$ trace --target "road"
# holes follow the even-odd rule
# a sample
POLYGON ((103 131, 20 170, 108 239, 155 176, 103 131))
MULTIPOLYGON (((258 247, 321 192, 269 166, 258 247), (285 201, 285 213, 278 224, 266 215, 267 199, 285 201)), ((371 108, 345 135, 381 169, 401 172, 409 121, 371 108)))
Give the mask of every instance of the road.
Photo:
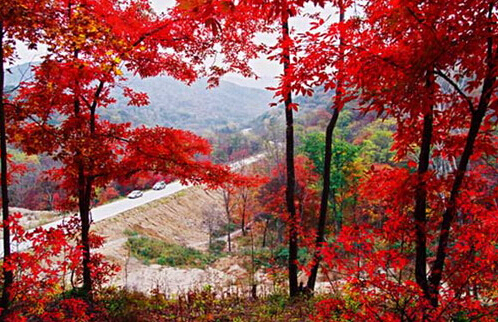
MULTIPOLYGON (((173 195, 192 186, 190 185, 183 185, 177 180, 166 185, 164 189, 156 191, 157 190, 149 190, 144 192, 142 197, 135 199, 131 199, 125 198, 96 207, 91 210, 92 223, 98 222, 115 216, 119 214, 159 199, 173 195)), ((263 158, 266 154, 262 153, 230 164, 231 170, 236 171, 246 165, 249 165, 263 158)), ((26 250, 30 247, 30 243, 21 243, 19 244, 11 241, 11 246, 12 252, 18 252, 26 250)), ((59 220, 40 226, 46 230, 54 228, 63 223, 63 220, 59 220)), ((3 257, 3 247, 0 251, 0 257, 3 257)))

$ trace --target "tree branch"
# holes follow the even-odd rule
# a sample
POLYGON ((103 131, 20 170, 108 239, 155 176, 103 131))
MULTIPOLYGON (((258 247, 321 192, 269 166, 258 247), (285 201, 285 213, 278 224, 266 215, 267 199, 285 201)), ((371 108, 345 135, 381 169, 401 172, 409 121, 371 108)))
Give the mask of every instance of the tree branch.
POLYGON ((475 110, 474 105, 470 97, 466 95, 460 87, 449 77, 445 74, 439 69, 435 69, 434 73, 442 78, 456 90, 460 95, 464 99, 465 99, 469 106, 470 110, 473 114, 475 110))

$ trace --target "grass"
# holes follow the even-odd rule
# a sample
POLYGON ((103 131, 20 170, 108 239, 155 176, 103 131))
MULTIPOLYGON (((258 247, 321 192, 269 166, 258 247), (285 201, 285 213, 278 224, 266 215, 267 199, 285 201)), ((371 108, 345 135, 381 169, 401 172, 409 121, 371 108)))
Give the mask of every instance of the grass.
POLYGON ((179 245, 174 245, 155 239, 143 236, 133 235, 128 238, 127 245, 130 247, 132 255, 147 264, 151 264, 155 263, 161 265, 175 267, 189 267, 202 268, 214 262, 220 255, 219 253, 207 254, 192 248, 179 245))
POLYGON ((320 300, 318 296, 313 298, 305 297, 290 299, 285 293, 278 293, 255 299, 243 295, 229 294, 214 291, 210 287, 202 290, 193 292, 171 298, 157 292, 151 295, 119 289, 110 290, 99 299, 105 308, 111 321, 226 321, 284 321, 288 322, 309 321, 309 316, 313 314, 316 302, 320 300))
POLYGON ((140 234, 136 231, 126 228, 123 233, 127 236, 131 237, 135 237, 139 235, 140 234))

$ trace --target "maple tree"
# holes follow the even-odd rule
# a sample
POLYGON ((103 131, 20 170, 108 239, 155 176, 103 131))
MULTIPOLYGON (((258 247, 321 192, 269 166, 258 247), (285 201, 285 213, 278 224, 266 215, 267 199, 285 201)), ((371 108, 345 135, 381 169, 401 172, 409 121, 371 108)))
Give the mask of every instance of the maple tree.
MULTIPOLYGON (((27 251, 16 251, 3 263, 8 270, 14 272, 14 280, 9 291, 10 303, 8 310, 1 310, 5 321, 26 321, 33 319, 44 321, 87 321, 105 313, 96 307, 89 310, 89 304, 80 299, 61 297, 61 292, 67 283, 76 284, 82 277, 82 272, 80 264, 83 253, 77 242, 80 228, 80 220, 75 216, 67 218, 58 226, 46 230, 40 227, 27 232, 18 222, 22 216, 20 213, 12 213, 8 223, 13 236, 12 241, 18 244, 29 244, 31 249, 27 251)), ((106 262, 100 254, 93 254, 91 260, 93 266, 92 277, 97 288, 102 288, 119 269, 116 265, 106 262)), ((93 249, 102 247, 104 239, 92 233, 91 239, 93 249)))
POLYGON ((495 140, 491 131, 496 81, 496 49, 493 26, 496 17, 493 2, 477 1, 470 3, 453 2, 451 6, 441 2, 414 1, 403 5, 380 1, 366 8, 368 30, 361 34, 363 43, 350 45, 360 48, 358 55, 360 63, 355 68, 362 68, 361 76, 358 81, 365 90, 365 100, 372 99, 371 109, 381 111, 390 106, 388 111, 399 121, 395 141, 399 159, 418 146, 417 184, 415 190, 414 222, 416 251, 415 274, 417 282, 433 306, 437 306, 440 289, 445 270, 445 260, 449 253, 450 231, 462 226, 454 221, 462 205, 459 201, 471 158, 495 153, 491 143, 495 140), (440 176, 434 171, 429 170, 431 159, 455 157, 459 159, 456 171, 440 176), (448 199, 439 201, 439 205, 430 203, 430 197, 437 192, 448 194, 448 199), (426 256, 431 239, 437 243, 435 258, 430 260, 426 256), (432 181, 440 181, 440 191, 428 186, 432 181), (440 227, 430 228, 432 219, 437 221, 440 227), (454 134, 463 130, 467 130, 467 135, 454 134), (441 218, 433 217, 432 212, 441 214, 441 218), (399 30, 411 30, 401 36, 399 30), (374 84, 372 77, 383 80, 374 84), (471 34, 470 38, 457 36, 463 34, 471 34), (384 28, 380 33, 374 25, 384 28), (428 263, 431 268, 429 275, 426 270, 428 263), (388 17, 397 17, 393 21, 388 17))
MULTIPOLYGON (((483 199, 492 198, 493 192, 485 196, 468 190, 476 182, 492 180, 492 176, 479 174, 474 168, 484 169, 481 159, 496 154, 496 137, 492 130, 496 125, 496 50, 494 25, 496 14, 493 1, 441 2, 412 1, 401 3, 393 1, 374 1, 365 5, 365 16, 360 19, 353 19, 342 42, 353 59, 346 60, 344 71, 360 95, 365 111, 375 111, 397 120, 394 146, 398 160, 408 160, 409 172, 400 169, 374 168, 363 194, 366 205, 362 215, 377 221, 351 224, 354 231, 348 230, 336 239, 346 244, 345 237, 368 242, 359 253, 355 247, 339 251, 340 245, 328 245, 323 256, 330 268, 347 271, 346 275, 358 277, 349 279, 355 288, 355 298, 365 306, 355 312, 344 303, 330 301, 331 307, 336 305, 337 313, 347 311, 343 317, 360 320, 379 314, 378 319, 391 320, 407 319, 441 320, 461 312, 485 319, 494 311, 493 305, 487 305, 479 293, 489 294, 495 279, 474 281, 476 275, 482 274, 489 277, 494 269, 488 260, 496 257, 496 250, 492 250, 495 239, 482 233, 480 229, 474 231, 474 237, 484 238, 485 242, 469 241, 470 227, 477 223, 494 231, 494 223, 486 219, 497 210, 483 199), (349 267, 338 256, 344 251, 352 253, 358 268, 349 267), (416 284, 411 283, 412 275, 399 265, 412 262, 416 284), (380 307, 380 303, 388 303, 388 294, 399 294, 391 305, 380 307), (416 310, 408 312, 408 299, 417 299, 416 310), (437 163, 448 163, 458 159, 457 167, 438 167, 437 163), (388 269, 399 273, 399 280, 389 276, 388 269), (468 280, 455 272, 459 270, 467 271, 468 280), (405 243, 404 250, 394 246, 398 242, 405 243), (392 246, 386 249, 375 247, 385 243, 392 246), (484 198, 475 197, 470 204, 467 194, 484 198), (366 297, 375 294, 370 303, 366 297), (385 231, 380 231, 375 227, 382 227, 385 231), (359 277, 366 272, 368 277, 359 277), (399 310, 389 311, 395 306, 399 310), (480 265, 475 263, 478 256, 480 265)), ((337 31, 331 27, 326 37, 336 37, 337 31)), ((331 49, 325 43, 321 43, 322 53, 331 49)))
MULTIPOLYGON (((287 187, 286 180, 286 164, 278 164, 272 168, 269 178, 269 182, 264 185, 260 192, 260 202, 266 211, 282 221, 288 227, 294 223, 297 236, 297 246, 303 248, 310 248, 314 242, 312 240, 315 235, 316 227, 316 214, 318 207, 318 203, 317 192, 314 186, 318 180, 318 176, 314 171, 314 166, 310 159, 302 155, 298 155, 295 160, 296 183, 295 188, 295 199, 296 217, 292 218, 289 212, 286 211, 286 191, 287 187)), ((295 262, 296 269, 300 269, 303 264, 298 262, 297 253, 295 262)), ((287 239, 291 238, 288 233, 287 239)), ((301 292, 298 288, 297 292, 301 292)))
POLYGON ((145 77, 165 73, 183 81, 192 82, 202 71, 198 67, 213 51, 209 39, 212 32, 200 30, 187 20, 173 16, 161 17, 154 15, 146 1, 135 1, 122 5, 113 1, 83 1, 67 3, 61 6, 56 26, 44 31, 51 36, 45 40, 51 50, 40 66, 35 67, 35 81, 24 85, 16 99, 17 113, 13 126, 18 134, 16 140, 28 154, 46 153, 62 163, 63 167, 51 174, 62 181, 62 186, 68 194, 65 209, 78 208, 81 220, 81 244, 83 248, 83 290, 88 293, 92 290, 92 281, 90 244, 91 204, 95 188, 104 187, 114 179, 148 171, 167 173, 180 179, 183 183, 206 184, 210 187, 216 187, 230 181, 235 182, 239 176, 230 173, 227 167, 214 165, 207 161, 196 161, 196 155, 210 153, 209 142, 189 132, 168 128, 131 128, 130 124, 114 124, 99 118, 97 110, 116 102, 111 96, 112 89, 121 87, 130 105, 142 106, 147 104, 147 95, 122 85, 124 68, 145 77), (169 53, 166 48, 173 50, 174 54, 169 53))
MULTIPOLYGON (((314 290, 320 262, 320 250, 325 239, 326 222, 329 202, 331 191, 331 174, 332 154, 333 136, 339 115, 344 106, 350 99, 346 93, 347 84, 345 78, 344 64, 345 58, 344 38, 345 12, 351 2, 339 0, 331 3, 338 8, 339 14, 338 24, 333 24, 327 31, 328 41, 336 47, 327 46, 327 55, 323 54, 324 39, 319 39, 324 35, 317 34, 313 35, 311 42, 307 40, 310 44, 306 50, 307 55, 297 63, 298 67, 295 76, 294 82, 291 86, 294 91, 301 92, 310 96, 313 90, 307 87, 314 86, 324 86, 325 90, 333 88, 335 90, 333 102, 331 108, 333 112, 327 125, 325 132, 325 142, 323 167, 322 172, 322 178, 323 184, 319 214, 319 221, 317 227, 317 233, 311 271, 308 279, 307 286, 308 290, 314 290), (332 68, 333 72, 332 75, 327 73, 327 68, 332 68)), ((316 29, 320 24, 321 21, 312 28, 316 29)))

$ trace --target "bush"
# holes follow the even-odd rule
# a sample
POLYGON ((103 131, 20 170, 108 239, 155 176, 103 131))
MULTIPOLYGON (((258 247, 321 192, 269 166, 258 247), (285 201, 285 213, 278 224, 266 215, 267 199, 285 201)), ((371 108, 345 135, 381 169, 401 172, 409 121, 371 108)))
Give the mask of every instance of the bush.
POLYGON ((127 236, 132 237, 138 236, 139 235, 138 232, 135 231, 127 228, 127 229, 124 230, 124 234, 127 236))
MULTIPOLYGON (((279 246, 275 251, 274 256, 274 260, 280 265, 284 267, 287 265, 289 256, 289 249, 285 246, 279 246)), ((307 249, 303 248, 299 248, 298 253, 298 260, 300 263, 304 263, 308 262, 310 258, 310 254, 307 249)))
POLYGON ((227 243, 225 241, 221 240, 216 240, 212 241, 209 247, 209 251, 211 254, 220 255, 225 247, 227 243))
POLYGON ((183 246, 170 244, 162 241, 142 236, 138 236, 136 237, 130 237, 127 243, 131 250, 132 255, 141 260, 146 264, 155 263, 162 265, 176 267, 196 267, 201 268, 212 263, 217 257, 213 255, 204 253, 195 249, 183 246))

